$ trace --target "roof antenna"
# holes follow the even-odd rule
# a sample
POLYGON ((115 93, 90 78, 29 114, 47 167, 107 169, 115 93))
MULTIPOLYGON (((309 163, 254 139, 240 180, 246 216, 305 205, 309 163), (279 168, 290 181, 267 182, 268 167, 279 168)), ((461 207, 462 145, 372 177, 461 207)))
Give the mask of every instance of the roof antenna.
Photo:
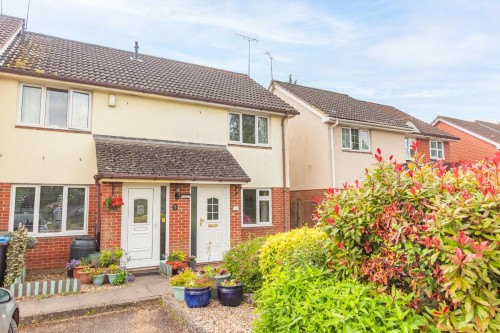
POLYGON ((0 0, 0 15, 3 15, 3 0, 0 0))
POLYGON ((29 10, 30 10, 30 0, 28 0, 28 3, 27 12, 25 26, 24 28, 27 30, 28 26, 29 10))
POLYGON ((275 61, 275 59, 268 50, 265 54, 269 56, 270 60, 271 68, 270 66, 271 72, 271 80, 274 81, 273 76, 273 61, 275 61))
POLYGON ((135 41, 135 47, 134 45, 135 52, 134 59, 137 60, 138 58, 138 52, 139 48, 138 41, 135 41))
POLYGON ((258 39, 235 33, 237 34, 234 35, 236 35, 243 38, 244 40, 245 38, 248 42, 249 47, 248 52, 248 76, 250 76, 250 54, 251 42, 253 42, 257 43, 258 41, 258 39))

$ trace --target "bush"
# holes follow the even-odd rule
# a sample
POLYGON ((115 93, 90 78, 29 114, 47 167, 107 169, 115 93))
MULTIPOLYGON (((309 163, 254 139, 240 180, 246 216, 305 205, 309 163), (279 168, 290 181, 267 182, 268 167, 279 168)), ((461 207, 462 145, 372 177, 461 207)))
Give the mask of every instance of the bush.
POLYGON ((13 283, 14 283, 15 279, 21 276, 25 265, 26 250, 28 241, 28 232, 25 226, 20 226, 18 230, 11 232, 10 237, 10 241, 8 247, 6 258, 6 268, 4 282, 4 287, 7 288, 13 283))
POLYGON ((232 246, 225 255, 223 260, 224 266, 231 274, 232 278, 239 279, 243 284, 245 292, 255 292, 262 286, 262 275, 259 269, 259 252, 266 239, 262 237, 260 238, 255 238, 232 246))
POLYGON ((281 233, 268 237, 260 252, 259 257, 260 269, 265 280, 267 276, 270 276, 272 271, 276 269, 281 270, 286 266, 295 267, 304 267, 310 265, 321 267, 325 265, 327 254, 325 246, 325 241, 328 235, 323 231, 318 229, 304 227, 300 229, 296 229, 286 233, 281 233))
POLYGON ((258 333, 277 332, 419 332, 425 322, 423 317, 417 315, 415 311, 406 307, 411 296, 405 296, 394 288, 391 295, 381 292, 377 293, 376 287, 371 284, 366 285, 353 281, 333 281, 331 273, 316 267, 306 266, 273 271, 273 278, 265 280, 262 288, 257 294, 257 303, 260 316, 254 324, 254 332, 258 333))
POLYGON ((423 163, 422 155, 417 153, 415 163, 409 164, 407 169, 391 159, 384 160, 379 149, 376 155, 378 162, 367 174, 361 185, 352 186, 344 185, 341 191, 330 190, 326 198, 318 207, 316 217, 319 221, 319 227, 327 232, 331 254, 328 263, 334 280, 353 278, 387 287, 395 287, 413 296, 410 305, 419 311, 427 310, 426 317, 441 330, 456 332, 477 332, 500 331, 500 298, 498 292, 500 281, 500 254, 499 248, 500 212, 500 153, 492 159, 473 165, 464 161, 448 170, 440 163, 433 165, 423 163))
POLYGON ((173 277, 170 281, 171 286, 175 286, 184 287, 197 278, 197 276, 191 269, 187 268, 181 272, 177 275, 173 277))

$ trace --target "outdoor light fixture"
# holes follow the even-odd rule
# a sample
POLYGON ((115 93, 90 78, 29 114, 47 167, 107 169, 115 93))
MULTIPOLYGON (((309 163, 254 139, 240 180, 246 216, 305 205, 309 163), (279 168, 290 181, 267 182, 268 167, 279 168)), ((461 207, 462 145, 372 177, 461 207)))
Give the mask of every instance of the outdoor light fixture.
POLYGON ((174 198, 175 196, 175 200, 179 200, 181 196, 181 187, 178 185, 176 185, 175 189, 175 193, 174 198))
POLYGON ((116 105, 116 95, 112 94, 109 94, 108 97, 108 106, 111 107, 115 107, 116 105))

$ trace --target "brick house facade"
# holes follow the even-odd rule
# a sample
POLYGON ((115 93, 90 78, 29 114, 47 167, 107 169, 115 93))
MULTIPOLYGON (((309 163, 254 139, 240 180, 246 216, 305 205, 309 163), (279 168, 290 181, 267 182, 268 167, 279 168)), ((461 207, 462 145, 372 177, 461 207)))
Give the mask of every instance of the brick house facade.
POLYGON ((473 122, 447 117, 438 117, 433 123, 434 126, 449 133, 460 138, 461 140, 451 143, 451 153, 450 151, 451 160, 456 161, 464 160, 477 161, 493 156, 500 150, 500 125, 496 124, 478 121, 473 122))

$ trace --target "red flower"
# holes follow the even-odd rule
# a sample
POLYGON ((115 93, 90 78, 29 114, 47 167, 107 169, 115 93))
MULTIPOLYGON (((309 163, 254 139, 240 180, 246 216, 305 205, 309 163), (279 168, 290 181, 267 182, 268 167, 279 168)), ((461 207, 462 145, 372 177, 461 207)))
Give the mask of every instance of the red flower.
POLYGON ((341 243, 337 244, 337 248, 340 249, 345 249, 345 244, 343 240, 341 243))
POLYGON ((331 187, 328 189, 328 193, 330 194, 334 194, 335 193, 335 189, 331 187))
POLYGON ((313 200, 315 204, 318 204, 320 200, 318 196, 314 196, 313 200))
POLYGON ((417 152, 419 144, 419 142, 420 141, 416 140, 411 144, 411 149, 415 151, 416 152, 417 152))
POLYGON ((339 214, 340 208, 338 204, 335 206, 335 212, 338 216, 339 214))
POLYGON ((381 155, 381 149, 379 148, 377 148, 376 152, 377 150, 377 154, 381 155))

